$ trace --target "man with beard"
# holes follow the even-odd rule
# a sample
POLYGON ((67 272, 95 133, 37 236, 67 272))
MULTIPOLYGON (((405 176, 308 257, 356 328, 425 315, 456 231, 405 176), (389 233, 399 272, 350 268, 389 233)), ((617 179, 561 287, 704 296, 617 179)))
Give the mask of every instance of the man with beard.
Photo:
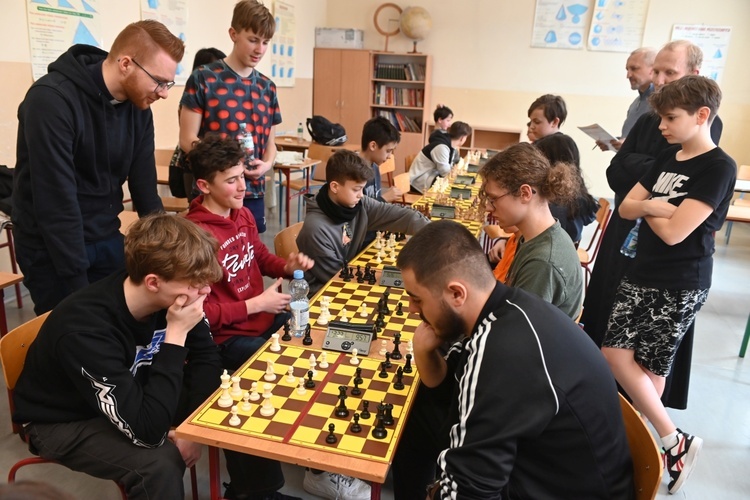
MULTIPOLYGON (((448 220, 430 224, 413 236, 397 257, 412 312, 418 312, 424 321, 414 333, 414 359, 425 387, 451 392, 443 442, 448 441, 436 460, 441 472, 429 491, 428 498, 625 498, 633 498, 632 465, 615 383, 604 359, 593 344, 567 316, 556 307, 529 293, 497 283, 478 242, 463 226, 448 220), (450 345, 447 355, 441 354, 440 347, 446 343, 450 345)), ((443 419, 437 414, 432 421, 440 425, 443 419)))
POLYGON ((145 20, 128 25, 116 38, 109 53, 88 45, 74 45, 49 66, 49 72, 30 88, 18 110, 17 158, 12 204, 18 261, 38 315, 50 310, 69 294, 124 267, 123 241, 118 215, 123 209, 123 183, 127 180, 134 206, 141 216, 163 209, 156 190, 153 117, 149 105, 167 97, 184 51, 184 43, 158 21, 145 20))

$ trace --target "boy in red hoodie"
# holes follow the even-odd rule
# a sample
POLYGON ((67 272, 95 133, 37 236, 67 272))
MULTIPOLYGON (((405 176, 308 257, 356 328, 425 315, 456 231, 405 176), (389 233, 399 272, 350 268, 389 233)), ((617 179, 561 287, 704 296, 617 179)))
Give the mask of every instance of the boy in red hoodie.
POLYGON ((242 167, 243 152, 238 142, 231 138, 223 139, 217 135, 207 136, 195 145, 189 156, 190 166, 196 180, 196 185, 202 194, 191 203, 187 218, 211 233, 219 242, 218 257, 224 271, 224 278, 214 285, 203 306, 214 337, 220 348, 225 368, 234 370, 247 360, 288 318, 286 307, 291 299, 290 295, 276 291, 285 276, 291 279, 294 269, 309 270, 314 262, 302 253, 292 253, 285 260, 271 253, 260 239, 255 221, 250 211, 243 207, 245 186, 242 167), (263 275, 279 279, 264 291, 263 275))

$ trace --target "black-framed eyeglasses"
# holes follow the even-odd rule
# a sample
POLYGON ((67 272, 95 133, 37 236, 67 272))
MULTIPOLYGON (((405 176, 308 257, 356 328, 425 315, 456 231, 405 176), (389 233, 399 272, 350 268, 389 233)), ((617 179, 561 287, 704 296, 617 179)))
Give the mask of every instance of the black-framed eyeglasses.
POLYGON ((134 64, 147 74, 156 84, 154 91, 155 94, 161 91, 170 89, 174 86, 176 82, 174 81, 165 82, 160 80, 156 78, 150 73, 133 58, 131 58, 134 64))

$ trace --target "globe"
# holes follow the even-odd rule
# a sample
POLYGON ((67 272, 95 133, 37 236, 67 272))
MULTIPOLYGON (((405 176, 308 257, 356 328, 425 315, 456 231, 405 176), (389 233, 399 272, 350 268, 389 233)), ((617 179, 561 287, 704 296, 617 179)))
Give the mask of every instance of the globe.
POLYGON ((432 27, 432 20, 428 11, 421 7, 407 7, 403 12, 400 18, 400 31, 409 38, 418 41, 424 40, 429 33, 432 27))

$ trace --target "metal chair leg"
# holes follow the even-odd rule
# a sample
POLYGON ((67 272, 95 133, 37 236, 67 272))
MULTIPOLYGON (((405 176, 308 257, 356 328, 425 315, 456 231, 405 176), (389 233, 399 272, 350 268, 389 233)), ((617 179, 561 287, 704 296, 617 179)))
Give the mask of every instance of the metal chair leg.
POLYGON ((744 358, 748 345, 750 338, 750 315, 747 322, 744 335, 739 354, 739 357, 744 358))

